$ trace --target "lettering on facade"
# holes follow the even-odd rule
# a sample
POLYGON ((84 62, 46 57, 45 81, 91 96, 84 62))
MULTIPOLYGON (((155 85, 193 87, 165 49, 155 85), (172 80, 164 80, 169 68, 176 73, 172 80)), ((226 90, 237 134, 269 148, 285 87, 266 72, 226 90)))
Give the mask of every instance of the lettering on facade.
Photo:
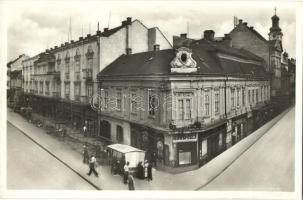
POLYGON ((193 142, 197 141, 197 136, 195 135, 177 135, 173 137, 173 143, 186 142, 193 142))

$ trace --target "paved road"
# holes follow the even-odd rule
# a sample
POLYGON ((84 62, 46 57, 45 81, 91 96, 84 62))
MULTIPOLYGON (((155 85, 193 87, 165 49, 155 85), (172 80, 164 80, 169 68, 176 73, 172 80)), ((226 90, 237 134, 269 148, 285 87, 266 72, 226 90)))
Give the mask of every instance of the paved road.
POLYGON ((66 189, 91 190, 95 189, 75 173, 60 162, 24 135, 9 123, 7 123, 7 186, 8 189, 66 189))
POLYGON ((258 141, 249 149, 245 153, 220 175, 210 183, 200 190, 245 190, 262 191, 266 190, 273 191, 294 191, 294 155, 295 143, 294 139, 295 133, 295 109, 293 108, 274 126, 258 141))

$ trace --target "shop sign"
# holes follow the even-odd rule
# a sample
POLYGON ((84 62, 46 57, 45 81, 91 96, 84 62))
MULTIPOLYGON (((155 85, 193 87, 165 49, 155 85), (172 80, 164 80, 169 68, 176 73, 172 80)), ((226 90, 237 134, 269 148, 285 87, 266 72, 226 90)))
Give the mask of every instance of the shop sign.
POLYGON ((194 135, 178 135, 174 136, 173 141, 173 143, 186 142, 193 142, 197 141, 197 137, 195 133, 194 135))

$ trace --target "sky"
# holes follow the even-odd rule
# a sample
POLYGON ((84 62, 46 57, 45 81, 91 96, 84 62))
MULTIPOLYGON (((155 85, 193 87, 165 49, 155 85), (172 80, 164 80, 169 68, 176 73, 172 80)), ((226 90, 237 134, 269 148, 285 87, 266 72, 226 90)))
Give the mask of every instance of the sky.
POLYGON ((77 40, 81 36, 90 33, 95 35, 99 21, 101 31, 106 27, 112 28, 120 25, 122 21, 129 17, 133 19, 138 19, 149 28, 157 26, 171 43, 172 41, 172 36, 187 32, 187 23, 190 38, 201 38, 204 30, 214 30, 217 37, 223 36, 225 33, 229 33, 233 28, 233 17, 236 16, 255 28, 264 38, 268 39, 268 34, 271 23, 271 18, 274 14, 275 6, 280 20, 280 24, 283 34, 283 47, 288 52, 291 57, 295 57, 296 19, 295 5, 283 1, 275 2, 266 1, 261 2, 251 1, 246 2, 240 1, 225 1, 223 2, 217 1, 210 2, 204 1, 100 1, 93 0, 81 1, 65 0, 33 1, 21 1, 3 1, 4 15, 1 20, 5 20, 7 29, 7 59, 9 61, 24 53, 30 56, 33 56, 50 48, 65 42, 68 40, 68 34, 69 24, 71 24, 72 35, 72 39, 77 40))

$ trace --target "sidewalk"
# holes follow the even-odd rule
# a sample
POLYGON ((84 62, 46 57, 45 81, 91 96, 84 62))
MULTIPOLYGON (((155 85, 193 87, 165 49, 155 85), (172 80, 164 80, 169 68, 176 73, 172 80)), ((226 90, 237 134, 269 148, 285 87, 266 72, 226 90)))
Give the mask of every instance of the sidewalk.
MULTIPOLYGON (((174 175, 153 169, 153 181, 149 182, 143 180, 135 179, 135 186, 136 190, 194 190, 199 189, 210 182, 221 173, 239 157, 244 152, 260 138, 285 115, 290 109, 288 109, 254 132, 227 150, 199 169, 174 175)), ((22 131, 51 152, 60 159, 88 180, 103 190, 128 190, 128 187, 122 183, 122 178, 119 176, 114 176, 111 174, 108 166, 99 167, 100 177, 96 178, 93 176, 87 176, 88 166, 82 163, 82 155, 64 143, 47 134, 44 130, 29 123, 19 115, 13 112, 7 112, 7 120, 16 127, 22 131)))

